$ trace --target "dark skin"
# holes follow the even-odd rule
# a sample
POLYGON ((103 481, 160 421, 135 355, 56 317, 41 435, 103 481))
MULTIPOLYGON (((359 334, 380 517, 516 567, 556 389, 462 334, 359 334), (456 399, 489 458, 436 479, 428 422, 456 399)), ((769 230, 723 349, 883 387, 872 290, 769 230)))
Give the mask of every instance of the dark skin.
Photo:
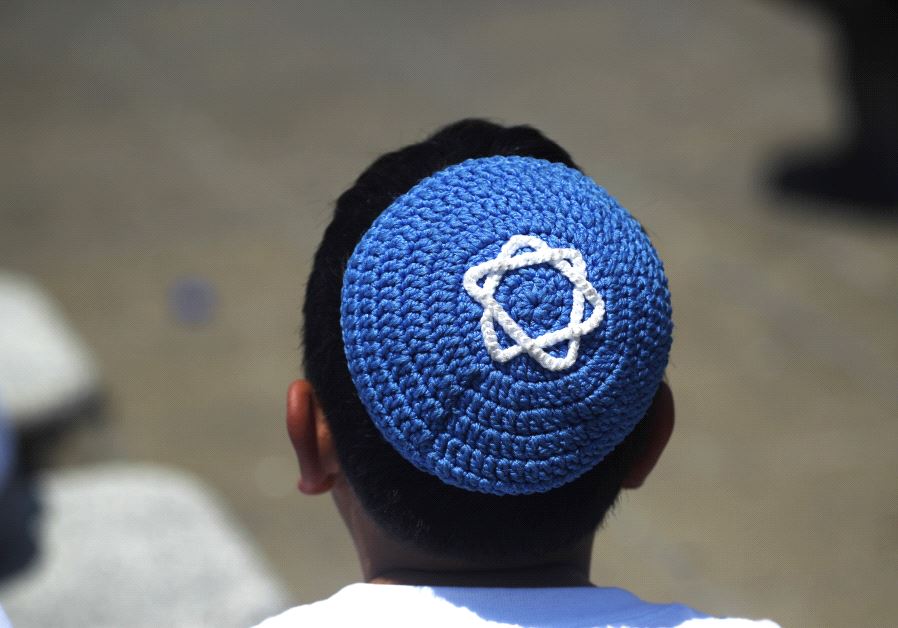
MULTIPOLYGON (((310 382, 296 379, 289 387, 287 398, 287 429, 299 463, 300 476, 298 488, 305 495, 318 495, 330 492, 355 544, 364 579, 368 583, 415 585, 473 587, 553 587, 592 586, 589 580, 593 535, 538 561, 523 559, 472 561, 432 554, 389 537, 365 512, 342 472, 327 419, 310 382)), ((622 485, 623 489, 635 489, 641 486, 654 467, 669 440, 674 424, 673 398, 669 386, 662 382, 644 419, 648 428, 648 436, 640 457, 635 460, 622 485)))

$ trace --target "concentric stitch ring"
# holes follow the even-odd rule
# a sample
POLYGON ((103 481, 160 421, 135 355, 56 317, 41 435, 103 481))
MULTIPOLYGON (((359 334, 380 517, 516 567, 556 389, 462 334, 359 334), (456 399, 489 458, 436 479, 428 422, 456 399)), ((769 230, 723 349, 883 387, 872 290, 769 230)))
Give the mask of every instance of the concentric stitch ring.
POLYGON ((670 300, 662 264, 637 221, 589 177, 563 165, 525 157, 493 157, 466 161, 425 178, 383 212, 356 247, 344 274, 341 319, 347 364, 363 405, 386 440, 413 465, 456 487, 495 494, 525 494, 551 490, 584 474, 622 441, 646 411, 663 374, 671 342, 670 300), (489 261, 505 258, 501 274, 489 261), (514 325, 494 316, 501 310, 514 325))

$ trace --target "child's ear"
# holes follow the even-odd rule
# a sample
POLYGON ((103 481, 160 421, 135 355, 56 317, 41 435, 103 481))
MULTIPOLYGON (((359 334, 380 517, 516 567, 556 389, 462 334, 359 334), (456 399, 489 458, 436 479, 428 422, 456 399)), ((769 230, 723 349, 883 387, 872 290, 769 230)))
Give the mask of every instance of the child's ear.
POLYGON ((301 492, 308 495, 322 494, 330 490, 333 486, 340 469, 329 425, 312 386, 307 380, 295 380, 289 387, 287 395, 287 430, 299 464, 300 476, 298 487, 301 492))
POLYGON ((671 390, 667 383, 662 381, 645 416, 642 420, 646 421, 647 434, 640 456, 634 460, 627 475, 622 484, 622 488, 629 489, 639 488, 653 469, 669 441, 674 425, 674 404, 671 390))

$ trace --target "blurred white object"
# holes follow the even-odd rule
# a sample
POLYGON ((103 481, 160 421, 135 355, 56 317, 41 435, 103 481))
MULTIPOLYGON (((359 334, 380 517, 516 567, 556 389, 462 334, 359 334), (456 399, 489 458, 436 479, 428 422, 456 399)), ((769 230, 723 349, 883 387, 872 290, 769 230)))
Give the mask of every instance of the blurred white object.
POLYGON ((59 418, 66 410, 90 399, 97 391, 99 384, 98 371, 88 349, 70 327, 52 300, 40 288, 23 276, 0 271, 0 395, 9 420, 18 430, 59 418))
POLYGON ((0 600, 14 625, 68 627, 154 627, 249 626, 287 607, 286 597, 280 584, 261 561, 252 545, 203 486, 188 476, 172 470, 142 465, 111 464, 85 469, 52 472, 40 480, 38 487, 44 502, 40 556, 28 570, 0 586, 0 600))

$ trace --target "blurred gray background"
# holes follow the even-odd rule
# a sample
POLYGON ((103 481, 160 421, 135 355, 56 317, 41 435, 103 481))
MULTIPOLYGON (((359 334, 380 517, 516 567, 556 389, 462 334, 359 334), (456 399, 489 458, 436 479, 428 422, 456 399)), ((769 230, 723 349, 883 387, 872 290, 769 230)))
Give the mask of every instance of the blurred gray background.
POLYGON ((666 263, 673 292, 676 330, 669 376, 677 402, 678 426, 666 456, 644 489, 627 495, 596 541, 594 579, 657 601, 678 600, 713 613, 771 617, 790 626, 891 624, 897 611, 898 568, 898 394, 898 222, 778 201, 759 183, 767 160, 792 144, 833 138, 839 122, 830 31, 814 14, 785 3, 742 0, 621 1, 613 2, 253 2, 9 2, 0 7, 0 267, 29 274, 53 295, 99 358, 107 397, 105 418, 73 428, 41 462, 54 468, 113 459, 159 462, 195 473, 218 491, 299 603, 325 596, 360 576, 351 545, 328 498, 302 498, 282 420, 287 383, 301 375, 297 346, 302 297, 311 257, 337 197, 373 158, 466 115, 535 125, 567 148, 582 167, 644 222, 666 263), (185 277, 203 280, 215 291, 209 322, 187 326, 172 313, 171 294, 185 277))

